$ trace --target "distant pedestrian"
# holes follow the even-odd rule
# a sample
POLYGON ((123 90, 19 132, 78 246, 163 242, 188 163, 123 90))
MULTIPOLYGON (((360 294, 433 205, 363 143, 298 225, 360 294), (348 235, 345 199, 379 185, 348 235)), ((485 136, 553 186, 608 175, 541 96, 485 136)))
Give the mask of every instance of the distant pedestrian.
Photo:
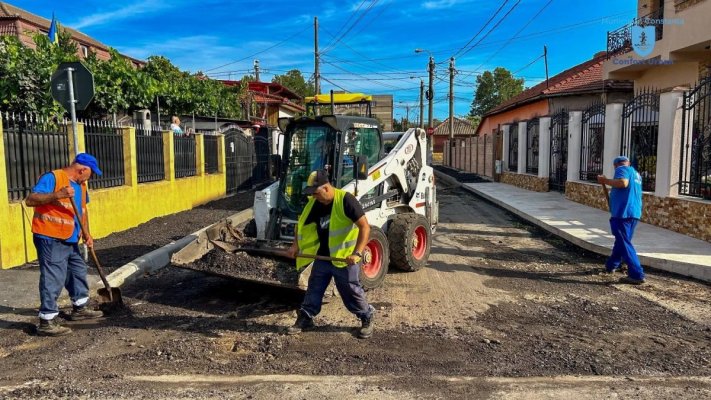
POLYGON ((180 126, 180 121, 179 117, 175 116, 172 116, 171 121, 170 130, 177 136, 182 136, 184 133, 181 127, 180 126))
POLYGON ((345 259, 346 262, 317 260, 313 263, 306 293, 295 324, 288 328, 287 334, 297 334, 314 326, 313 318, 320 313, 324 294, 329 284, 333 279, 346 308, 360 319, 362 324, 358 334, 358 338, 369 338, 373 332, 373 323, 374 309, 368 302, 359 278, 363 252, 368 242, 370 227, 361 205, 353 195, 331 185, 326 170, 321 169, 310 174, 304 194, 311 196, 299 218, 294 241, 288 252, 289 256, 296 259, 297 269, 301 269, 312 263, 311 259, 296 257, 300 253, 345 259))
MULTIPOLYGON (((102 313, 89 308, 89 289, 87 279, 87 266, 78 247, 81 230, 79 223, 80 217, 88 228, 88 213, 86 205, 89 201, 86 184, 92 173, 102 174, 94 157, 85 153, 80 153, 69 166, 42 175, 25 201, 28 206, 35 208, 32 223, 33 241, 36 248, 40 267, 39 290, 41 304, 39 312, 39 326, 36 333, 42 336, 58 336, 70 333, 71 329, 62 326, 55 320, 59 312, 57 300, 63 288, 67 289, 74 309, 69 316, 70 320, 81 320, 102 317, 102 313), (70 198, 73 197, 79 215, 75 214, 70 198)), ((93 247, 93 239, 87 231, 83 239, 89 247, 93 247)))
POLYGON ((598 183, 611 186, 610 197, 610 211, 611 215, 610 222, 611 231, 615 238, 612 252, 606 263, 606 272, 612 273, 618 270, 622 261, 626 261, 628 268, 628 276, 620 279, 620 283, 637 284, 644 283, 645 275, 632 242, 634 232, 642 213, 642 180, 640 174, 631 166, 628 157, 620 156, 614 159, 615 174, 613 179, 609 179, 602 175, 597 176, 598 183))

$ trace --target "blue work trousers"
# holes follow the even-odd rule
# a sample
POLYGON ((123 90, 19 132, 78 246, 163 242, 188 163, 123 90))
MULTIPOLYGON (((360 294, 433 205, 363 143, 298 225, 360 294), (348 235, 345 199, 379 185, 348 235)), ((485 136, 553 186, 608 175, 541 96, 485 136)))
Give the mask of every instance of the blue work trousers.
POLYGON ((619 267, 621 262, 626 261, 628 268, 628 276, 633 279, 644 280, 644 273, 632 241, 635 229, 639 220, 634 218, 611 218, 610 223, 611 231, 615 238, 615 240, 612 252, 606 263, 606 269, 611 272, 619 267))
POLYGON ((364 290, 359 280, 360 264, 351 265, 346 267, 339 268, 334 266, 331 262, 320 260, 316 260, 312 267, 307 290, 301 309, 312 318, 320 313, 324 294, 332 278, 334 279, 336 287, 347 309, 362 320, 371 317, 374 309, 367 302, 364 290))
POLYGON ((87 266, 82 257, 77 243, 69 243, 54 239, 34 237, 34 243, 37 251, 40 268, 39 290, 41 303, 38 317, 49 321, 58 315, 58 309, 57 300, 63 288, 67 289, 73 305, 77 307, 85 306, 88 300, 87 266))

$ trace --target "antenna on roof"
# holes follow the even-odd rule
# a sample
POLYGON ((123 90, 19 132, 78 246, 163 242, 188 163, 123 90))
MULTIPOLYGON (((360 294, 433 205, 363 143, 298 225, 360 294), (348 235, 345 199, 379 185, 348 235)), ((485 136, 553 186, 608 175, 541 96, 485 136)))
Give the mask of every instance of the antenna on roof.
POLYGON ((544 55, 543 53, 545 66, 546 80, 546 87, 549 88, 549 77, 548 70, 547 51, 547 46, 544 45, 544 55))

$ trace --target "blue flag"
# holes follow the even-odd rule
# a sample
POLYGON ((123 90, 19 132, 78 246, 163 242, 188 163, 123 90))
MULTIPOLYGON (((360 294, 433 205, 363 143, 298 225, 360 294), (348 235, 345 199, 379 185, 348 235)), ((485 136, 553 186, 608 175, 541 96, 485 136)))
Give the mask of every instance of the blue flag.
POLYGON ((58 38, 57 23, 53 12, 53 17, 51 23, 48 34, 49 39, 51 44, 58 44, 58 38))

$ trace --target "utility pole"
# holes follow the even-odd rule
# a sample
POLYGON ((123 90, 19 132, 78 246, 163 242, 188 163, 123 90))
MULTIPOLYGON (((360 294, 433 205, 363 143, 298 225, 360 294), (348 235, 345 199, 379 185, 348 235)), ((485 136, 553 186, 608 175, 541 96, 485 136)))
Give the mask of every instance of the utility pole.
MULTIPOLYGON (((428 69, 429 80, 428 85, 428 91, 427 95, 428 99, 428 130, 434 129, 433 124, 433 110, 434 88, 434 78, 435 64, 434 59, 431 54, 429 58, 428 69)), ((428 139, 428 161, 431 165, 433 156, 434 138, 434 133, 428 139)))
POLYGON ((256 82, 260 82, 260 73, 259 60, 256 60, 255 58, 253 65, 254 65, 255 75, 256 82))
POLYGON ((549 86, 549 80, 548 69, 547 50, 547 46, 544 45, 544 59, 546 78, 546 83, 547 89, 549 86))
MULTIPOLYGON (((320 59, 318 45, 318 17, 314 17, 314 71, 315 93, 316 97, 320 94, 320 73, 319 69, 320 59)), ((320 115, 320 107, 314 106, 316 115, 320 115)), ((318 97, 315 98, 318 103, 318 97)))
POLYGON ((420 102, 419 115, 419 119, 418 124, 419 128, 423 129, 424 127, 424 82, 421 78, 420 81, 420 93, 419 98, 420 102))
POLYGON ((449 142, 450 140, 449 158, 450 166, 453 161, 453 150, 455 145, 454 140, 454 78, 455 70, 454 66, 455 58, 451 56, 450 60, 449 73, 450 71, 449 94, 449 142))

